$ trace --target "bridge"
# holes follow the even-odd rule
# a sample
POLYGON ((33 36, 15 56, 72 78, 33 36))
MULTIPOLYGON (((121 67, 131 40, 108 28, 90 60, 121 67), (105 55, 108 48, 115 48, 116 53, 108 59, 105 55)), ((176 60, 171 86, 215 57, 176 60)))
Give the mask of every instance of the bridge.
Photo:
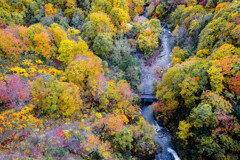
POLYGON ((157 101, 157 99, 155 95, 153 94, 140 94, 139 96, 141 100, 141 101, 146 102, 148 102, 153 103, 151 102, 157 101))

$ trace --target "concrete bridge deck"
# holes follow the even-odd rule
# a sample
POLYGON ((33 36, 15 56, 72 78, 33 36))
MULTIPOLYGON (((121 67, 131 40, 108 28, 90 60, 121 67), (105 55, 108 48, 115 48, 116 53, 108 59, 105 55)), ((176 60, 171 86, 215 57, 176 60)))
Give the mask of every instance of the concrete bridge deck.
POLYGON ((151 94, 140 94, 139 96, 142 102, 145 103, 152 103, 156 101, 157 101, 157 99, 155 95, 151 94))
POLYGON ((157 100, 156 96, 152 94, 142 94, 138 97, 140 97, 140 99, 148 99, 157 100))

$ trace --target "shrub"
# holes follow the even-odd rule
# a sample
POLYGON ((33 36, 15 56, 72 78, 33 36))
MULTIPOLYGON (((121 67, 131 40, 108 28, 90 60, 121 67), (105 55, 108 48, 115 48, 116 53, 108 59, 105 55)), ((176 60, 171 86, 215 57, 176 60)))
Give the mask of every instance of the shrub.
POLYGON ((5 144, 4 141, 7 140, 12 140, 10 139, 15 138, 17 139, 21 135, 21 138, 23 138, 23 134, 18 134, 19 133, 23 130, 30 127, 33 128, 38 126, 41 125, 42 121, 39 119, 38 119, 31 114, 30 113, 34 108, 36 106, 32 105, 28 105, 30 106, 26 106, 20 111, 16 112, 13 110, 8 110, 0 113, 0 135, 1 133, 0 140, 0 145, 1 143, 5 144))

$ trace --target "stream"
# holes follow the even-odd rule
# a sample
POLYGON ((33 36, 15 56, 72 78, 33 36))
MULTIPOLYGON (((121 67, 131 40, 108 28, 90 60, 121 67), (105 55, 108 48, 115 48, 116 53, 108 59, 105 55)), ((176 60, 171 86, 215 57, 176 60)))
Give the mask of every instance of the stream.
MULTIPOLYGON (((144 60, 142 60, 142 62, 140 66, 142 70, 142 77, 141 90, 143 94, 153 94, 153 84, 154 80, 159 81, 158 79, 155 79, 155 69, 159 67, 164 67, 167 69, 169 68, 171 61, 171 54, 172 54, 170 42, 171 42, 171 32, 168 28, 163 28, 160 38, 162 43, 163 50, 161 52, 156 58, 154 62, 153 62, 151 66, 147 66, 144 64, 144 60)), ((158 136, 158 137, 155 138, 155 143, 159 144, 160 145, 162 149, 162 153, 159 154, 154 157, 158 160, 180 160, 180 159, 174 149, 172 143, 171 139, 171 135, 169 131, 166 127, 159 126, 157 122, 155 121, 152 110, 147 104, 143 103, 141 107, 142 111, 141 113, 143 118, 151 125, 153 125, 153 127, 158 136)))
MULTIPOLYGON (((153 63, 150 66, 145 64, 143 59, 140 59, 140 65, 142 72, 142 78, 140 86, 142 95, 143 94, 154 94, 154 85, 153 87, 154 81, 155 81, 159 82, 160 80, 155 77, 155 72, 157 68, 162 67, 166 70, 169 68, 171 62, 172 50, 171 46, 170 44, 172 39, 172 35, 171 31, 167 27, 163 27, 162 30, 160 37, 159 37, 161 41, 163 50, 161 50, 161 53, 155 58, 153 63)), ((169 131, 166 127, 159 126, 157 122, 156 122, 154 118, 152 109, 145 103, 143 103, 141 107, 142 111, 141 113, 143 118, 151 125, 153 125, 153 127, 158 136, 155 139, 155 143, 159 144, 162 148, 162 152, 154 156, 158 160, 180 160, 172 144, 171 137, 171 135, 169 131)), ((147 18, 148 16, 148 11, 146 6, 144 11, 145 12, 141 15, 147 18)))
MULTIPOLYGON (((155 81, 159 83, 161 79, 155 76, 156 70, 160 67, 164 68, 165 71, 169 68, 171 63, 172 49, 171 44, 172 38, 172 34, 171 30, 168 28, 166 23, 162 28, 162 30, 161 34, 159 38, 161 41, 162 47, 158 48, 160 53, 155 57, 153 63, 152 61, 151 65, 146 65, 145 61, 144 59, 140 59, 140 67, 142 71, 142 77, 140 86, 142 95, 143 94, 148 94, 153 95, 154 93, 154 87, 153 85, 155 81)), ((171 135, 169 131, 166 127, 159 126, 155 119, 154 120, 153 112, 151 108, 145 101, 141 106, 142 111, 141 113, 143 118, 151 125, 152 125, 157 135, 155 139, 155 143, 159 144, 162 149, 162 152, 156 155, 155 154, 155 159, 160 160, 180 160, 172 144, 171 135)), ((143 13, 138 16, 144 16, 142 17, 148 18, 149 15, 148 8, 150 4, 149 4, 144 7, 144 9, 143 13)), ((154 1, 154 0, 152 2, 153 5, 154 1)))

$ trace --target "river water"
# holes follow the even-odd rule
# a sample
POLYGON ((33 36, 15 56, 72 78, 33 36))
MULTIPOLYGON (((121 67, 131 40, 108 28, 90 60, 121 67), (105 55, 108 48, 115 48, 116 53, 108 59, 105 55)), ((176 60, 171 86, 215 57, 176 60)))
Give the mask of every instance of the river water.
MULTIPOLYGON (((159 81, 161 80, 155 76, 156 70, 160 67, 164 68, 166 71, 169 67, 171 62, 172 50, 171 44, 172 38, 172 34, 169 28, 163 26, 162 31, 160 37, 159 37, 161 41, 163 50, 161 52, 154 60, 154 62, 152 62, 150 66, 145 64, 144 59, 140 59, 140 65, 142 72, 142 77, 140 86, 142 95, 143 94, 154 94, 154 85, 153 87, 154 81, 160 82, 159 81)), ((155 158, 158 160, 180 160, 172 144, 171 137, 171 135, 169 131, 166 127, 159 126, 157 122, 156 122, 154 118, 152 109, 147 104, 143 103, 141 107, 142 111, 141 113, 143 118, 151 125, 152 125, 154 129, 157 134, 157 136, 155 139, 155 143, 159 144, 162 148, 162 152, 156 155, 155 158)), ((144 6, 144 12, 140 15, 148 18, 148 6, 144 6)), ((153 3, 154 0, 151 2, 153 3)))
MULTIPOLYGON (((142 72, 141 90, 142 94, 153 94, 154 87, 153 86, 154 81, 158 81, 160 80, 155 78, 155 71, 158 67, 162 67, 166 69, 168 69, 170 65, 171 61, 172 49, 170 44, 171 42, 171 31, 167 28, 163 28, 160 38, 162 43, 162 47, 163 49, 161 52, 155 59, 151 66, 145 65, 143 58, 141 61, 142 61, 140 65, 142 72)), ((142 112, 142 116, 149 124, 153 125, 154 129, 158 136, 155 139, 155 143, 159 144, 160 145, 162 149, 162 153, 159 154, 154 157, 158 160, 180 160, 180 159, 174 149, 172 143, 171 139, 171 135, 167 128, 158 125, 154 118, 152 109, 145 104, 145 103, 141 105, 142 112)))

